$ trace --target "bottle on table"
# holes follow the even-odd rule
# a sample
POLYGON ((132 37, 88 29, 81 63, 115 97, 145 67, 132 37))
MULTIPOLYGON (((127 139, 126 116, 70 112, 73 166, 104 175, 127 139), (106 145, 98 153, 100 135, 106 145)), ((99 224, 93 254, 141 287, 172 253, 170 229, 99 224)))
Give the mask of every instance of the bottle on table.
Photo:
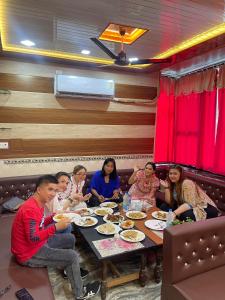
POLYGON ((173 219, 173 214, 172 209, 169 209, 168 213, 167 214, 166 226, 168 227, 172 225, 173 219))
POLYGON ((123 209, 124 211, 128 211, 130 206, 131 200, 131 198, 128 192, 126 192, 123 197, 123 209))

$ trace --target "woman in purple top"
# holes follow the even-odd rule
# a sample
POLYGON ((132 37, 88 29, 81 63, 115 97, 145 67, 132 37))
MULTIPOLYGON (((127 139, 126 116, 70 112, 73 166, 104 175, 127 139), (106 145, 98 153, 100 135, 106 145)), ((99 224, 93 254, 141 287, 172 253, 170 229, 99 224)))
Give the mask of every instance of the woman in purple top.
POLYGON ((122 196, 120 192, 120 182, 117 173, 115 160, 112 158, 108 158, 104 161, 103 166, 101 171, 97 171, 93 176, 90 185, 90 190, 92 194, 92 196, 88 203, 90 207, 91 206, 97 206, 102 202, 107 201, 122 202, 122 196))

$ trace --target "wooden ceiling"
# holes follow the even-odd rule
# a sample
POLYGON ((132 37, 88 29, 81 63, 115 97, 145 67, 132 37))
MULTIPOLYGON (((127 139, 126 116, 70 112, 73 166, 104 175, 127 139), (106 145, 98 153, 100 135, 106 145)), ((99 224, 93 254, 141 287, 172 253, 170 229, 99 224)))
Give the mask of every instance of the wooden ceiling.
MULTIPOLYGON (((128 57, 148 58, 153 57, 186 40, 211 28, 224 22, 224 0, 218 0, 118 0, 111 1, 103 0, 47 0, 1 0, 4 4, 4 11, 2 14, 4 25, 7 29, 7 44, 15 46, 21 46, 20 41, 28 39, 36 43, 36 48, 53 51, 59 51, 81 55, 81 50, 86 49, 91 51, 90 56, 108 60, 110 58, 89 39, 92 37, 97 37, 110 22, 150 29, 147 33, 131 45, 126 45, 125 48, 128 57)), ((118 43, 103 42, 114 52, 118 54, 120 47, 118 43)))

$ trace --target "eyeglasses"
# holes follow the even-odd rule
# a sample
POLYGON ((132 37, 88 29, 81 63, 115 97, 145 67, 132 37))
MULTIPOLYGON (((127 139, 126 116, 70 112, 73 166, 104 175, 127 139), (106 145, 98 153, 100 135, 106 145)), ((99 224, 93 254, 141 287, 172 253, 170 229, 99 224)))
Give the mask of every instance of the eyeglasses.
POLYGON ((86 173, 77 173, 74 175, 82 176, 86 175, 86 173))
POLYGON ((0 289, 0 297, 1 297, 11 289, 11 284, 10 284, 4 288, 0 289))

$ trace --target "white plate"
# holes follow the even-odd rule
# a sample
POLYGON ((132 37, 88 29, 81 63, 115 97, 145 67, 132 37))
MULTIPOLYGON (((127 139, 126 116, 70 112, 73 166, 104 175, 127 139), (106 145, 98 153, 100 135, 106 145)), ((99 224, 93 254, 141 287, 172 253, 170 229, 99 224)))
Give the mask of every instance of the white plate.
POLYGON ((98 223, 98 219, 94 217, 86 216, 85 217, 81 217, 80 219, 75 222, 74 223, 79 226, 84 227, 90 227, 96 225, 98 223), (91 224, 86 224, 86 220, 89 219, 93 221, 93 223, 91 224))
POLYGON ((95 214, 99 216, 103 216, 102 217, 108 214, 112 214, 113 212, 114 211, 110 208, 103 207, 105 208, 96 208, 94 211, 95 214), (105 213, 101 213, 101 211, 103 211, 104 209, 105 213))
POLYGON ((124 217, 120 215, 120 221, 111 221, 107 219, 108 214, 104 216, 103 219, 104 221, 108 223, 112 223, 117 224, 123 221, 124 219, 124 217))
POLYGON ((134 243, 143 241, 145 238, 145 234, 142 232, 138 230, 132 229, 128 229, 130 230, 125 230, 120 233, 120 236, 123 240, 134 243), (137 237, 134 239, 124 236, 129 232, 133 232, 137 233, 137 237))
POLYGON ((89 208, 83 208, 79 209, 73 211, 83 217, 92 215, 93 213, 93 209, 89 208))
POLYGON ((158 220, 148 220, 145 222, 145 226, 149 228, 149 229, 156 230, 164 230, 166 227, 166 222, 158 220))
POLYGON ((54 215, 53 220, 56 222, 58 222, 62 219, 58 219, 57 215, 58 216, 62 216, 63 214, 63 217, 71 219, 70 220, 70 222, 74 222, 80 219, 81 217, 81 216, 75 213, 60 213, 62 214, 58 214, 54 215))
POLYGON ((132 220, 126 220, 120 223, 120 227, 124 230, 131 229, 135 226, 135 222, 132 220), (124 226, 124 223, 128 221, 133 222, 133 224, 129 226, 124 226))
POLYGON ((147 214, 146 216, 146 213, 138 211, 128 211, 126 214, 127 217, 131 219, 137 220, 146 218, 147 214), (134 217, 136 216, 132 216, 132 214, 137 214, 141 216, 134 217))
POLYGON ((166 221, 167 219, 167 212, 163 211, 156 211, 152 212, 152 217, 154 217, 154 218, 162 221, 166 221), (161 217, 158 216, 158 213, 162 213, 165 214, 165 218, 161 217))
POLYGON ((112 223, 105 223, 100 225, 95 228, 98 232, 98 233, 106 235, 113 235, 120 232, 118 231, 121 231, 121 228, 119 226, 112 223), (114 230, 112 231, 108 231, 103 229, 107 226, 109 226, 109 225, 114 227, 114 230))
POLYGON ((101 207, 116 208, 118 205, 117 203, 113 202, 104 202, 100 204, 100 208, 101 207), (111 206, 108 206, 109 205, 111 206))

